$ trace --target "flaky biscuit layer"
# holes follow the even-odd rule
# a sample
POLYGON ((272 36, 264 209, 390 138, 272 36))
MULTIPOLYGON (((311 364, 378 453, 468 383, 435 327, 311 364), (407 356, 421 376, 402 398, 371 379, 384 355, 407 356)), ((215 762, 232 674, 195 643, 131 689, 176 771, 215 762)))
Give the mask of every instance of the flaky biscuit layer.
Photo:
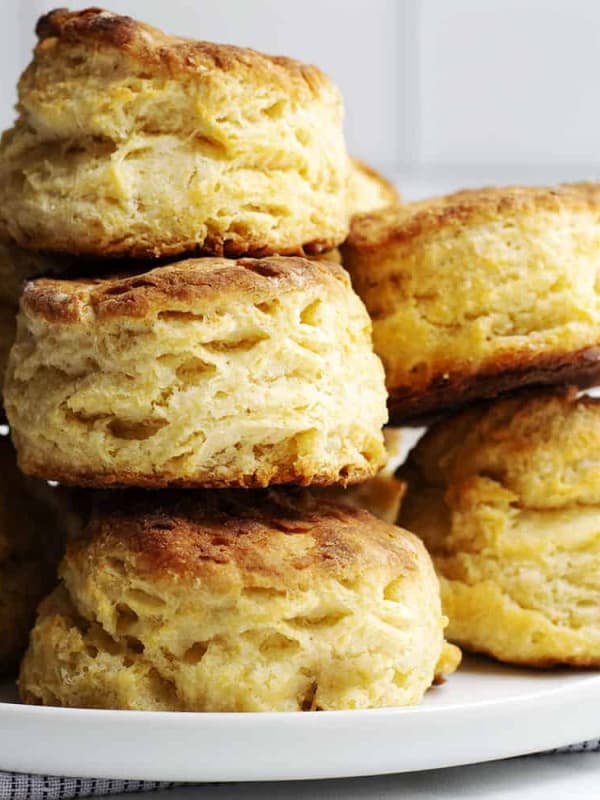
POLYGON ((541 667, 563 664, 589 667, 600 666, 600 465, 598 445, 600 438, 600 402, 592 399, 551 392, 499 401, 458 415, 434 426, 414 449, 403 472, 409 486, 400 512, 400 522, 422 537, 433 558, 441 583, 443 607, 449 618, 448 637, 465 648, 488 654, 503 661, 541 667))
POLYGON ((600 376, 600 307, 597 278, 600 247, 600 190, 596 184, 576 184, 550 188, 509 188, 474 190, 388 209, 354 219, 349 239, 343 249, 343 262, 352 275, 353 284, 373 317, 374 345, 385 365, 391 418, 397 423, 437 413, 482 397, 492 397, 525 385, 576 383, 589 386, 600 376))
POLYGON ((194 253, 226 256, 317 253, 336 247, 347 235, 349 219, 347 188, 349 166, 342 126, 342 100, 336 87, 315 67, 245 49, 169 36, 134 19, 98 9, 70 12, 62 8, 39 20, 34 58, 19 81, 18 120, 4 135, 0 149, 0 227, 3 233, 27 249, 104 256, 154 257, 194 253))
POLYGON ((370 321, 362 303, 351 288, 347 274, 338 265, 289 257, 255 260, 202 259, 175 263, 134 277, 83 281, 36 280, 28 284, 23 295, 17 341, 12 351, 5 388, 5 403, 22 469, 29 474, 82 486, 265 486, 275 483, 353 484, 374 474, 386 459, 381 429, 386 419, 384 378, 381 364, 372 351, 370 321))
POLYGON ((417 704, 434 679, 439 660, 447 672, 455 669, 459 654, 445 647, 438 586, 429 557, 417 537, 368 515, 297 491, 251 491, 146 495, 137 499, 112 493, 110 505, 95 512, 85 538, 71 545, 62 566, 63 584, 43 605, 21 673, 20 692, 26 701, 56 705, 163 710, 247 711, 361 708, 417 704))

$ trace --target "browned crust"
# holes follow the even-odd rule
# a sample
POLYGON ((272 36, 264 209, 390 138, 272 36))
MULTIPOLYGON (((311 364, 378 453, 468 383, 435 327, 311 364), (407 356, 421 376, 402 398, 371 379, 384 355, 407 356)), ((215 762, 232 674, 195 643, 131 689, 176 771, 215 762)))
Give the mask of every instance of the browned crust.
POLYGON ((600 183, 582 183, 564 184, 549 188, 535 187, 494 187, 462 191, 424 201, 418 201, 353 217, 349 236, 342 248, 342 255, 351 254, 354 249, 365 251, 376 250, 390 244, 400 245, 424 236, 430 236, 444 230, 496 220, 500 218, 531 215, 541 210, 559 212, 566 208, 578 210, 592 209, 596 211, 600 210, 600 183))
MULTIPOLYGON (((178 256, 182 258, 188 255, 195 257, 223 257, 232 258, 245 257, 260 258, 272 256, 303 256, 310 257, 320 255, 340 246, 341 236, 317 239, 307 243, 299 241, 288 246, 275 248, 264 243, 264 239, 248 236, 244 238, 238 236, 235 240, 212 237, 205 239, 201 245, 193 239, 157 240, 143 242, 133 236, 116 242, 104 241, 97 245, 75 243, 69 238, 55 244, 57 235, 49 246, 46 238, 42 239, 20 232, 19 246, 35 251, 44 251, 61 259, 68 263, 69 255, 89 259, 109 261, 128 258, 136 260, 151 259, 157 260, 178 256)), ((5 231, 0 231, 0 235, 6 235, 5 231)))
POLYGON ((348 275, 339 265, 331 262, 294 258, 274 258, 228 260, 215 258, 191 259, 160 267, 142 274, 83 280, 37 279, 26 284, 22 299, 22 306, 28 313, 42 317, 51 323, 74 324, 81 320, 85 308, 92 308, 97 319, 104 320, 126 317, 142 318, 154 312, 165 310, 179 310, 192 312, 199 302, 215 302, 221 305, 232 298, 253 303, 272 300, 286 292, 305 289, 313 284, 331 288, 338 282, 347 290, 350 285, 348 275))
POLYGON ((412 538, 396 527, 376 519, 366 511, 353 509, 319 499, 302 490, 269 491, 166 492, 158 495, 130 492, 99 496, 84 539, 71 545, 66 559, 71 569, 80 556, 87 561, 92 550, 96 559, 122 557, 133 562, 138 573, 162 576, 204 577, 229 564, 236 565, 243 575, 245 584, 287 585, 299 581, 306 587, 306 571, 342 576, 349 571, 358 577, 366 566, 393 569, 395 574, 410 573, 417 567, 417 556, 412 538), (291 538, 309 536, 308 549, 298 550, 291 538))
POLYGON ((146 489, 166 489, 170 488, 193 489, 205 488, 210 489, 238 488, 243 489, 262 489, 274 485, 317 486, 348 486, 362 482, 374 476, 381 465, 375 464, 364 466, 345 467, 341 470, 315 474, 300 471, 292 466, 282 466, 270 469, 263 469, 254 473, 233 472, 226 478, 216 478, 212 474, 202 473, 196 479, 167 477, 158 471, 152 474, 121 470, 102 473, 92 472, 37 462, 30 458, 19 458, 19 467, 28 476, 56 481, 63 485, 93 488, 116 489, 131 487, 146 489))
POLYGON ((574 385, 584 389, 595 385, 600 379, 600 344, 572 352, 536 354, 516 353, 499 358, 479 372, 471 373, 460 371, 445 373, 434 378, 425 389, 416 392, 411 386, 389 387, 388 407, 391 425, 420 425, 428 423, 438 415, 450 412, 478 400, 495 398, 520 389, 547 386, 559 386, 574 385))
MULTIPOLYGON (((192 242, 189 251, 179 252, 179 247, 174 247, 171 255, 157 255, 148 251, 144 255, 137 258, 124 256, 118 252, 111 253, 104 250, 100 253, 79 254, 60 252, 45 252, 35 249, 26 249, 7 236, 0 234, 0 255, 14 266, 14 272, 24 286, 26 281, 43 277, 56 278, 66 277, 71 281, 79 279, 122 276, 134 276, 177 261, 199 260, 192 242)), ((240 257, 273 258, 280 256, 288 258, 295 257, 327 261, 341 264, 341 256, 338 248, 328 249, 325 240, 321 241, 277 253, 257 252, 249 255, 246 250, 235 255, 240 257)), ((17 304, 20 287, 11 287, 10 294, 5 295, 5 301, 17 304)), ((224 252, 214 252, 201 258, 224 258, 224 252)), ((0 302, 4 301, 0 290, 0 302)), ((231 258, 231 254, 227 254, 227 258, 231 258)))
POLYGON ((38 20, 36 31, 39 40, 35 50, 35 60, 54 56, 57 49, 81 45, 91 52, 104 48, 118 51, 128 58, 130 65, 137 64, 147 73, 164 74, 181 79, 189 78, 198 79, 207 68, 226 72, 243 70, 272 83, 291 83, 296 87, 316 93, 329 81, 319 69, 286 57, 265 55, 249 49, 170 36, 151 26, 131 18, 98 8, 93 7, 79 11, 72 11, 62 8, 51 11, 38 20))

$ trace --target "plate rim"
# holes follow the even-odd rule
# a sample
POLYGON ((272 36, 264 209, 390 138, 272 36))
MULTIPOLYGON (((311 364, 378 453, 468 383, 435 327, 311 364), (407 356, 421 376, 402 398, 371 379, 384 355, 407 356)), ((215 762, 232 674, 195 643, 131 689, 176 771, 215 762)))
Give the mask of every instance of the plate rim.
MULTIPOLYGON (((209 712, 129 711, 105 709, 75 709, 37 706, 0 701, 0 769, 66 776, 185 782, 271 781, 355 777, 458 766, 539 752, 600 735, 600 673, 579 670, 565 672, 565 680, 546 687, 533 679, 531 687, 521 683, 512 695, 410 707, 336 711, 313 714, 302 712, 209 712)), ((498 672, 490 676, 495 680, 511 680, 498 672)))

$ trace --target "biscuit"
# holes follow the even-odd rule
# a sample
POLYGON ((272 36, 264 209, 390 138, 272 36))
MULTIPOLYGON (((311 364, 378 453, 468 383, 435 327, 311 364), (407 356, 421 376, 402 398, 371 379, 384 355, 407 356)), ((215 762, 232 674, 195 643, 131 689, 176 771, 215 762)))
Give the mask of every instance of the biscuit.
POLYGON ((563 664, 587 667, 600 667, 600 401, 555 391, 510 398, 469 410, 434 426, 414 449, 402 474, 409 482, 399 521, 423 538, 440 576, 444 611, 449 618, 448 637, 465 648, 493 656, 501 661, 538 667, 563 664))
POLYGON ((342 126, 343 108, 339 91, 319 69, 282 57, 271 57, 251 50, 173 37, 131 18, 92 8, 82 11, 56 10, 39 19, 34 59, 19 80, 18 120, 4 135, 0 148, 0 230, 18 244, 36 250, 105 256, 157 257, 191 253, 225 256, 316 253, 335 247, 347 236, 349 221, 347 186, 349 166, 342 126))
POLYGON ((353 215, 373 212, 390 205, 397 205, 400 201, 400 197, 396 188, 389 180, 359 159, 351 158, 349 184, 350 198, 350 210, 353 215))
POLYGON ((67 706, 190 711, 285 711, 363 708, 417 704, 435 677, 438 660, 448 672, 456 668, 458 653, 445 647, 438 584, 429 556, 416 536, 362 512, 317 500, 305 491, 270 490, 263 492, 224 490, 213 492, 146 494, 137 498, 115 492, 92 516, 86 537, 70 545, 61 567, 62 585, 43 603, 21 671, 20 692, 25 702, 67 706))
POLYGON ((5 407, 24 473, 83 486, 164 486, 262 487, 275 483, 323 484, 359 482, 375 474, 386 458, 381 429, 387 418, 383 368, 372 351, 370 318, 340 265, 293 257, 252 260, 197 259, 178 262, 135 277, 73 281, 42 279, 28 283, 22 299, 16 345, 12 349, 5 384, 5 407))
POLYGON ((29 633, 34 621, 36 606, 55 581, 56 566, 60 557, 63 535, 55 499, 57 491, 44 484, 25 478, 17 470, 14 450, 8 437, 2 436, 0 442, 0 675, 4 676, 15 668, 26 646, 29 633))
POLYGON ((19 300, 26 280, 42 274, 60 274, 68 271, 73 265, 74 260, 70 258, 47 256, 22 249, 12 243, 0 241, 0 419, 4 416, 1 397, 2 388, 10 350, 15 339, 16 329, 16 322, 19 300))
POLYGON ((483 397, 492 397, 520 386, 574 383, 586 387, 600 376, 600 308, 597 277, 600 246, 600 187, 594 184, 578 184, 549 188, 511 188, 468 191, 354 218, 349 240, 343 248, 343 261, 372 318, 374 345, 386 368, 391 422, 399 424, 441 412, 483 397))

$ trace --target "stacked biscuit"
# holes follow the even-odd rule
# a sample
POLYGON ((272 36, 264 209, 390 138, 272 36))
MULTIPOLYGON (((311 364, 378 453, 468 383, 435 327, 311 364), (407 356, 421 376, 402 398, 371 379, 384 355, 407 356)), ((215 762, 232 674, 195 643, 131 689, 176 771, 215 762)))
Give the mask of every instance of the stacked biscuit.
POLYGON ((340 94, 320 71, 296 62, 231 47, 173 38, 128 18, 92 9, 81 12, 54 11, 39 21, 35 57, 19 82, 18 122, 3 137, 0 153, 0 224, 11 274, 51 274, 26 283, 21 299, 17 334, 6 373, 4 403, 22 471, 32 477, 95 489, 78 536, 69 541, 60 569, 60 584, 43 602, 21 670, 20 691, 25 701, 73 706, 187 710, 277 710, 354 708, 417 703, 439 673, 455 668, 456 650, 445 647, 439 585, 421 540, 338 497, 342 487, 372 478, 385 461, 382 429, 387 417, 383 369, 372 349, 370 318, 341 266, 323 256, 346 239, 351 213, 395 199, 392 189, 345 155, 340 94))
POLYGON ((409 484, 399 521, 421 536, 433 557, 441 582, 444 611, 449 617, 448 637, 466 648, 509 662, 534 666, 561 664, 600 667, 600 402, 578 395, 577 389, 600 383, 600 185, 577 184, 548 188, 512 188, 469 191, 356 217, 342 258, 373 319, 374 347, 385 365, 391 418, 395 424, 438 418, 412 452, 401 472, 409 484))

